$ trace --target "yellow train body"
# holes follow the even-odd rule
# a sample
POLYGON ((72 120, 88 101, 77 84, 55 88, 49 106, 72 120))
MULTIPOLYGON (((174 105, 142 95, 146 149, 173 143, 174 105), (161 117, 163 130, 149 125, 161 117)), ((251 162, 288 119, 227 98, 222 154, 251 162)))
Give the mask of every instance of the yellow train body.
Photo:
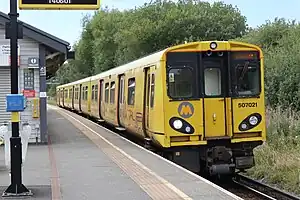
POLYGON ((236 169, 246 169, 254 166, 253 149, 266 140, 265 119, 263 53, 259 47, 247 43, 223 41, 201 41, 174 46, 94 76, 63 85, 57 86, 57 105, 72 109, 113 125, 119 129, 145 139, 153 145, 162 149, 164 155, 178 163, 194 171, 205 169, 213 173, 228 173, 236 169), (221 162, 215 162, 216 158, 221 162))

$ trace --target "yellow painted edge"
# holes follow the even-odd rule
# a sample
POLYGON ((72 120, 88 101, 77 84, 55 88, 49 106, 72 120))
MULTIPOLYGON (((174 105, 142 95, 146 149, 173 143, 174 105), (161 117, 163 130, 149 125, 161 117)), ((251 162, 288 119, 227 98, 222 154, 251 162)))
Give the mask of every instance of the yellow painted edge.
POLYGON ((171 146, 178 146, 193 145, 206 145, 207 143, 207 141, 192 141, 188 142, 171 142, 171 146))
POLYGON ((14 122, 19 122, 19 112, 12 112, 11 115, 11 121, 14 122))
POLYGON ((265 141, 263 137, 252 137, 250 138, 246 138, 232 139, 231 140, 232 143, 244 142, 251 141, 265 141))

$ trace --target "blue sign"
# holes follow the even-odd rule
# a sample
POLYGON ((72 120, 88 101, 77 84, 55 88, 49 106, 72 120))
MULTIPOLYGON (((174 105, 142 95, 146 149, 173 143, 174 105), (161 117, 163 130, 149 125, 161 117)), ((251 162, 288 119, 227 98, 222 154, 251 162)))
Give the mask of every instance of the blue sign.
POLYGON ((24 111, 25 106, 24 103, 24 98, 23 94, 8 94, 6 97, 6 111, 9 112, 15 112, 24 111))

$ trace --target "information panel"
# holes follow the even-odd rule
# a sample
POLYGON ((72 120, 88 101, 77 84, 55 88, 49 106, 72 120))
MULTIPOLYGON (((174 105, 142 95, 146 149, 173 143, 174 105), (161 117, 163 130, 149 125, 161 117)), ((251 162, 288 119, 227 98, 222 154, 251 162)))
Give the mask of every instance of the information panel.
POLYGON ((19 9, 22 10, 96 10, 100 8, 100 0, 19 0, 19 9))

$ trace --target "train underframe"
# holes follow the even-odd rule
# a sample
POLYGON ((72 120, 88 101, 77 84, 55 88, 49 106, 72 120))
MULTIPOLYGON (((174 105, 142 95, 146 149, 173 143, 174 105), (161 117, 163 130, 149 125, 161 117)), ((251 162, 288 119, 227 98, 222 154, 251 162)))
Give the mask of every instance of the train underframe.
POLYGON ((253 149, 258 146, 262 144, 262 141, 258 141, 235 143, 231 143, 230 140, 211 140, 213 141, 208 141, 208 145, 179 147, 174 147, 161 151, 160 154, 166 158, 187 169, 193 172, 210 176, 227 175, 234 175, 235 173, 242 172, 255 166, 255 162, 253 153, 253 149))

